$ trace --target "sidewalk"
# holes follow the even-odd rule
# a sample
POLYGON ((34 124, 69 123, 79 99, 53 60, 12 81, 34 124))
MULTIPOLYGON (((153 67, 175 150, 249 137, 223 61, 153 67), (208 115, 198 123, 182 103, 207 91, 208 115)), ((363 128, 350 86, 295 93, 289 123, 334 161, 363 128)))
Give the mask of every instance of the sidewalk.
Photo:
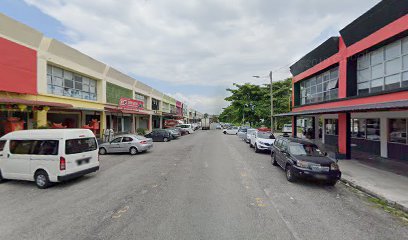
MULTIPOLYGON (((348 183, 352 186, 364 192, 386 201, 407 212, 408 212, 408 177, 398 174, 393 171, 382 169, 378 167, 374 167, 371 162, 370 165, 361 160, 340 160, 339 165, 342 172, 342 181, 348 183)), ((403 172, 408 173, 408 163, 403 167, 406 169, 399 169, 403 172)))

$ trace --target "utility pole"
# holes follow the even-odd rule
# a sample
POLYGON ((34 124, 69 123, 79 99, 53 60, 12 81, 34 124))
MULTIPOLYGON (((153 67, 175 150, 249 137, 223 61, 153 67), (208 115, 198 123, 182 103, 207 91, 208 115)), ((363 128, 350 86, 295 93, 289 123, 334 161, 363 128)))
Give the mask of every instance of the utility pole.
POLYGON ((272 87, 273 80, 272 82, 273 78, 272 79, 273 75, 272 71, 271 70, 269 74, 270 82, 270 93, 271 109, 271 129, 272 133, 274 132, 274 128, 273 115, 273 85, 272 87))

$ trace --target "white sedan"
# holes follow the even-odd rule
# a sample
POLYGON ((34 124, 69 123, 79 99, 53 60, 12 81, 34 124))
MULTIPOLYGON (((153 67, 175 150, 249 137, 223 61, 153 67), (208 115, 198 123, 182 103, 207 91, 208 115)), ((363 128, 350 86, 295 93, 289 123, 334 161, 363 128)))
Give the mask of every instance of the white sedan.
POLYGON ((253 147, 257 153, 263 151, 270 151, 275 139, 274 135, 270 132, 266 131, 260 131, 258 130, 254 132, 256 133, 251 134, 250 137, 250 145, 251 149, 253 147))
POLYGON ((235 135, 238 133, 239 128, 235 126, 231 127, 228 128, 223 130, 223 132, 224 134, 235 135))

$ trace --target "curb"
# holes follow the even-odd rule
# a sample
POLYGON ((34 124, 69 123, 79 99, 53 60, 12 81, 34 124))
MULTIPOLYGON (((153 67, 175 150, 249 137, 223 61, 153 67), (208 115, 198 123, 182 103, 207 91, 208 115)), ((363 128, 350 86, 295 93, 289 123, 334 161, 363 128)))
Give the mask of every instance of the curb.
POLYGON ((361 191, 370 196, 384 201, 388 204, 397 209, 406 212, 404 213, 408 213, 408 208, 402 205, 397 202, 390 200, 379 194, 372 191, 349 180, 342 177, 340 180, 340 181, 346 185, 350 186, 356 189, 361 191))

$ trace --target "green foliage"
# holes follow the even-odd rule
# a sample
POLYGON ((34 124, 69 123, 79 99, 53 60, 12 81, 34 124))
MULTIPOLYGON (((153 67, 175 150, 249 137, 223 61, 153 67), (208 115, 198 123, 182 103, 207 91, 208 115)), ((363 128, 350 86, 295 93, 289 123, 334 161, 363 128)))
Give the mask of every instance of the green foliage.
POLYGON ((138 135, 144 136, 146 133, 146 129, 142 128, 138 128, 136 131, 138 135))
MULTIPOLYGON (((230 102, 230 105, 223 110, 219 117, 220 121, 238 124, 242 124, 248 122, 254 127, 258 127, 262 125, 270 126, 270 84, 266 84, 261 86, 248 83, 242 85, 238 84, 234 84, 235 89, 229 88, 227 89, 232 95, 224 99, 230 102)), ((273 90, 274 114, 285 113, 291 111, 290 106, 292 79, 290 78, 281 81, 273 82, 273 90)), ((280 118, 274 118, 275 125, 275 129, 281 129, 285 123, 290 123, 290 118, 286 117, 287 118, 278 117, 280 118)))

